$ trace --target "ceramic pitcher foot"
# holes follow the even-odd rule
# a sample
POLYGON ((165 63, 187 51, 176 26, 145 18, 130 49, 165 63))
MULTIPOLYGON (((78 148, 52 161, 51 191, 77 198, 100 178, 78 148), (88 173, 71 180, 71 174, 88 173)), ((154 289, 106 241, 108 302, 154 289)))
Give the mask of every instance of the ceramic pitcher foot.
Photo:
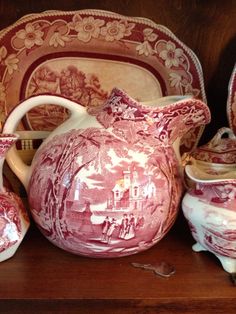
POLYGON ((197 252, 206 251, 207 251, 201 244, 197 242, 198 243, 195 243, 192 247, 193 251, 197 252))

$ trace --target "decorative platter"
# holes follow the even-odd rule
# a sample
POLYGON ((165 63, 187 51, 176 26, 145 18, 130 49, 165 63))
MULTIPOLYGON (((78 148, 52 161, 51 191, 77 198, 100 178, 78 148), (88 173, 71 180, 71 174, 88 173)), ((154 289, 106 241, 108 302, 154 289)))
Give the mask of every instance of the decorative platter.
MULTIPOLYGON (((87 107, 93 107, 101 105, 106 99, 113 87, 124 89, 130 96, 140 101, 149 101, 168 95, 178 95, 191 94, 206 102, 202 71, 200 64, 195 54, 174 35, 170 30, 147 19, 139 17, 129 17, 110 12, 97 10, 82 10, 70 12, 49 11, 38 14, 27 15, 0 32, 0 101, 1 123, 3 123, 9 112, 22 100, 33 95, 45 93, 58 94, 71 99, 87 107)), ((19 126, 19 130, 30 130, 51 131, 67 117, 67 112, 62 108, 46 104, 29 112, 19 126)), ((195 148, 204 128, 199 128, 191 131, 183 140, 182 151, 189 151, 195 148)))
POLYGON ((236 63, 232 72, 229 84, 228 90, 227 109, 227 115, 230 127, 233 131, 235 135, 236 133, 236 63))

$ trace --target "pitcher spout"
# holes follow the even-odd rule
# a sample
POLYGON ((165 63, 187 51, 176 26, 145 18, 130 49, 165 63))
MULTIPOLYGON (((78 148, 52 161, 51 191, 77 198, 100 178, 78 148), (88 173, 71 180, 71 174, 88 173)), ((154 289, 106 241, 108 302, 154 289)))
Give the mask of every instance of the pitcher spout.
MULTIPOLYGON (((156 126, 153 129, 156 138, 163 142, 174 143, 176 139, 181 137, 191 129, 210 122, 210 111, 206 104, 201 101, 190 96, 186 96, 176 95, 158 98, 158 99, 145 102, 140 102, 132 98, 125 92, 117 88, 114 88, 103 109, 108 114, 106 117, 107 127, 118 121, 124 120, 129 121, 141 121, 145 122, 146 126, 156 126)), ((103 125, 106 121, 102 121, 103 125)))
POLYGON ((202 126, 210 122, 210 111, 206 104, 201 101, 190 96, 183 96, 179 95, 169 96, 146 102, 139 102, 132 98, 125 92, 119 89, 115 88, 112 92, 103 109, 97 116, 98 121, 106 128, 110 127, 120 129, 129 127, 130 131, 134 126, 135 121, 135 132, 129 132, 129 136, 132 135, 135 141, 135 133, 147 138, 155 138, 156 144, 160 143, 173 146, 177 157, 181 164, 181 158, 179 150, 180 143, 183 136, 192 129, 202 126))

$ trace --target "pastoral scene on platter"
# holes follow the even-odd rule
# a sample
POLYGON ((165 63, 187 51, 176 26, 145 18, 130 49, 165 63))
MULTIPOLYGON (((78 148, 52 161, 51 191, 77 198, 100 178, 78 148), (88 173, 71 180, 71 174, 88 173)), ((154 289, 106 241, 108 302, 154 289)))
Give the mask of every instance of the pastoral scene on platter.
MULTIPOLYGON (((149 71, 137 65, 125 62, 108 60, 70 57, 71 58, 59 58, 50 60, 43 63, 33 71, 28 80, 25 92, 25 98, 34 95, 46 93, 61 95, 74 101, 86 107, 97 107, 102 105, 106 100, 110 92, 115 86, 125 90, 132 96, 142 101, 160 98, 163 92, 157 78, 149 71)), ((68 114, 67 110, 59 106, 45 104, 45 105, 34 108, 27 114, 26 127, 35 130, 51 130, 60 124, 67 118, 68 114)))

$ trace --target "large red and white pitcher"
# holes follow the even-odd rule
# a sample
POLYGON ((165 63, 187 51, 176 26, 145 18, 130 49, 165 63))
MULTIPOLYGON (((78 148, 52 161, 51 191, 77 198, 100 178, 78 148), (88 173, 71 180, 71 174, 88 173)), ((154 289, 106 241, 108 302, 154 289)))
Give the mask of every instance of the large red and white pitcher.
POLYGON ((36 152, 31 166, 25 165, 13 149, 8 155, 8 163, 24 185, 28 193, 29 203, 33 218, 42 232, 51 242, 65 250, 78 254, 94 257, 118 257, 133 254, 149 248, 159 241, 168 231, 174 222, 178 211, 180 199, 183 191, 180 164, 179 144, 182 136, 191 129, 209 122, 210 114, 208 107, 202 101, 186 96, 169 96, 147 103, 140 103, 129 97, 124 91, 114 89, 105 104, 98 109, 91 110, 62 97, 50 95, 40 95, 27 99, 15 108, 9 116, 4 126, 4 133, 15 131, 19 122, 25 113, 36 106, 49 103, 62 106, 69 110, 71 116, 50 134, 36 152))

